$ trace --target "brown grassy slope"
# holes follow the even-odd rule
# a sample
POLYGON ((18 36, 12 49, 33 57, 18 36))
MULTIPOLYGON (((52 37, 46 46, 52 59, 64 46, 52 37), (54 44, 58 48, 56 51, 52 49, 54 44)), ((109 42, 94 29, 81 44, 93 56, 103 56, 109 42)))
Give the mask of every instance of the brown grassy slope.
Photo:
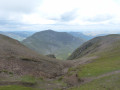
POLYGON ((62 61, 59 61, 55 59, 50 58, 40 55, 35 52, 34 52, 23 45, 19 42, 6 36, 2 35, 0 35, 0 75, 4 76, 8 74, 19 75, 29 75, 40 76, 47 77, 51 78, 49 77, 54 77, 62 74, 63 73, 63 69, 69 66, 68 64, 62 61))

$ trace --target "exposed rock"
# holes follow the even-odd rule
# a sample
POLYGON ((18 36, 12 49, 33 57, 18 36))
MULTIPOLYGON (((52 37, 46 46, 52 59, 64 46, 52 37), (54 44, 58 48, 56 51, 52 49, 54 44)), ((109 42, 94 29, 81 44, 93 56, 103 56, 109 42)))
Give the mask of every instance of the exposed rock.
POLYGON ((45 56, 52 58, 56 58, 54 54, 50 54, 45 56))

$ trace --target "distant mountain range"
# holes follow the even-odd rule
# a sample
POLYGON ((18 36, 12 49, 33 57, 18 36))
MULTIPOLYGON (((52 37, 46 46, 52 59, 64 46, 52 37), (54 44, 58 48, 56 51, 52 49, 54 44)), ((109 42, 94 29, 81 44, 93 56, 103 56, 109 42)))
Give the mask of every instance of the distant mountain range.
POLYGON ((45 55, 50 54, 54 54, 57 58, 62 59, 66 59, 73 51, 74 50, 79 46, 85 42, 86 41, 82 38, 75 37, 65 32, 58 32, 51 30, 48 30, 44 31, 38 32, 22 41, 23 44, 32 49, 40 53, 41 54, 45 55))
POLYGON ((32 31, 0 31, 0 34, 2 34, 10 37, 17 40, 21 41, 25 39, 26 37, 30 36, 34 33, 36 32, 32 31))
POLYGON ((82 38, 87 41, 88 40, 89 40, 95 37, 95 36, 86 35, 80 32, 67 32, 70 34, 76 37, 82 38))
MULTIPOLYGON (((19 41, 21 41, 32 35, 38 31, 0 31, 0 34, 2 34, 10 37, 19 41)), ((104 36, 105 34, 96 35, 96 36, 86 35, 81 32, 68 32, 66 33, 73 35, 71 36, 77 37, 81 39, 81 38, 85 40, 86 41, 91 39, 97 36, 104 36)))

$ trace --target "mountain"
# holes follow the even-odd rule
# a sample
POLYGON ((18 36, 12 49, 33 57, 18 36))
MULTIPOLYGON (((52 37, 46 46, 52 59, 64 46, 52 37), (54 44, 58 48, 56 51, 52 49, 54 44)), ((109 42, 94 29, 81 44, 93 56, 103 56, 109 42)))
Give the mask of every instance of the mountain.
POLYGON ((38 32, 22 41, 23 44, 32 49, 40 53, 41 54, 46 55, 50 54, 54 54, 57 58, 62 59, 66 59, 71 53, 75 49, 84 42, 84 40, 73 36, 65 32, 56 32, 52 30, 48 30, 44 31, 38 32))
POLYGON ((53 55, 43 56, 35 52, 23 45, 19 42, 18 41, 3 35, 0 35, 0 90, 119 90, 120 86, 120 35, 116 34, 111 34, 113 35, 102 36, 94 38, 93 39, 86 42, 81 46, 75 50, 69 58, 70 60, 64 61, 58 60, 54 58, 48 58, 55 55, 53 55))
POLYGON ((94 39, 94 36, 86 35, 80 32, 67 32, 70 34, 76 37, 82 38, 87 41, 88 40, 92 39, 93 37, 94 39))
POLYGON ((61 61, 51 58, 49 58, 45 56, 43 56, 29 49, 23 45, 19 42, 13 39, 3 35, 0 35, 0 80, 4 78, 5 79, 7 77, 12 75, 13 76, 21 76, 30 75, 32 76, 49 78, 61 75, 62 73, 62 69, 66 67, 64 64, 66 63, 62 61, 61 61))
POLYGON ((73 52, 71 56, 67 59, 71 59, 71 63, 72 61, 74 63, 74 67, 70 68, 69 71, 66 76, 69 81, 69 83, 71 79, 71 84, 73 84, 72 82, 76 83, 77 86, 69 89, 67 90, 119 90, 120 76, 120 40, 120 35, 118 34, 114 34, 110 35, 97 37, 93 39, 88 41, 81 46, 73 52), (72 79, 73 78, 75 79, 72 79))
POLYGON ((0 31, 0 34, 2 34, 10 37, 17 40, 21 41, 28 37, 29 36, 30 36, 34 33, 36 32, 30 31, 0 31))

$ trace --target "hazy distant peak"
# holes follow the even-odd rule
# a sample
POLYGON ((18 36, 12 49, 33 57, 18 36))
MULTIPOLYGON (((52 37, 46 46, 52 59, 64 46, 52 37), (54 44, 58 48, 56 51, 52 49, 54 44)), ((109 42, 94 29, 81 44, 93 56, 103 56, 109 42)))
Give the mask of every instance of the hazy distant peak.
POLYGON ((51 29, 47 29, 49 30, 40 31, 43 32, 57 32, 51 29))

